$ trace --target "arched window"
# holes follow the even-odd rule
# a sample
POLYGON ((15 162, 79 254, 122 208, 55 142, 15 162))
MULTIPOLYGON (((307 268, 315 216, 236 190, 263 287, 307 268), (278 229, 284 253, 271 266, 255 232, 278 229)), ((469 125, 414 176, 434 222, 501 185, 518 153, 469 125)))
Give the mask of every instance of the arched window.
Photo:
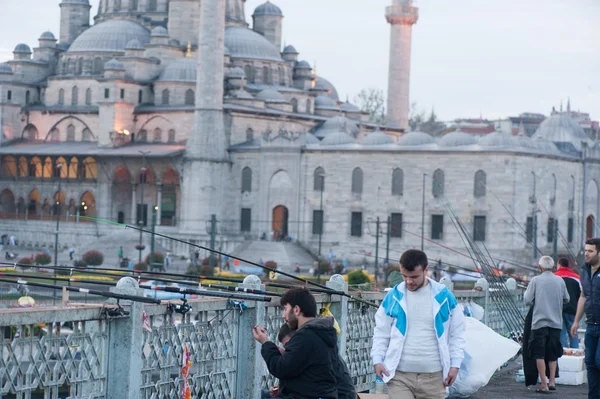
POLYGON ((176 138, 176 134, 175 130, 171 129, 168 132, 168 142, 171 143, 175 143, 176 138))
POLYGON ((2 157, 2 175, 6 177, 16 177, 17 175, 17 167, 16 160, 13 156, 9 155, 7 155, 2 157))
POLYGON ((51 178, 53 175, 53 163, 51 158, 50 157, 46 157, 43 167, 43 178, 46 179, 51 178))
POLYGON ((141 130, 138 135, 138 136, 137 140, 141 142, 147 142, 147 131, 145 130, 141 130))
POLYGON ((148 3, 148 11, 156 11, 157 9, 157 0, 149 0, 148 3))
POLYGON ((76 73, 77 75, 81 75, 83 72, 83 58, 79 58, 77 61, 76 73))
POLYGON ((186 92, 185 97, 185 105, 194 105, 195 103, 195 95, 194 90, 190 89, 189 88, 186 92))
POLYGON ((246 141, 253 141, 254 139, 254 133, 252 128, 248 128, 246 131, 246 141))
POLYGON ((33 177, 40 178, 42 177, 42 165, 41 161, 39 157, 35 156, 30 160, 29 167, 29 177, 33 177))
POLYGON ((71 179, 76 179, 78 178, 79 162, 77 158, 76 157, 72 157, 69 163, 68 174, 68 178, 71 179))
POLYGON ((550 202, 552 206, 554 204, 556 200, 557 186, 557 180, 555 175, 553 172, 552 177, 552 183, 553 183, 551 196, 550 198, 550 202))
POLYGON ((66 141, 75 141, 75 129, 74 125, 71 124, 67 126, 67 132, 66 141))
POLYGON ((60 89, 59 91, 58 98, 58 103, 59 105, 63 105, 64 103, 64 89, 60 89))
POLYGON ((270 74, 270 70, 268 66, 264 66, 263 69, 263 83, 266 84, 272 84, 272 82, 270 74))
POLYGON ((244 68, 245 76, 248 83, 254 83, 254 69, 252 66, 248 65, 247 64, 244 68))
POLYGON ((314 191, 324 191, 325 185, 325 172, 323 168, 319 167, 315 169, 314 174, 314 180, 313 187, 314 191))
POLYGON ((92 92, 91 88, 89 88, 86 90, 85 103, 87 105, 91 105, 92 101, 92 92))
POLYGON ((26 177, 29 175, 28 170, 28 164, 27 159, 23 156, 22 155, 19 159, 18 172, 20 173, 18 173, 20 177, 26 177))
POLYGON ((440 169, 438 169, 434 171, 432 184, 432 193, 434 197, 438 197, 444 195, 444 172, 440 169))
POLYGON ((82 132, 82 141, 87 141, 85 142, 92 141, 93 141, 94 137, 92 133, 89 128, 84 128, 82 132))
POLYGON ((402 196, 403 194, 403 181, 404 177, 403 170, 399 168, 397 168, 393 170, 392 177, 392 195, 402 196))
POLYGON ((574 210, 575 190, 575 179, 573 175, 571 175, 570 180, 569 196, 568 209, 571 212, 575 211, 574 210))
POLYGON ((292 108, 293 112, 296 113, 298 112, 298 100, 296 98, 292 98, 291 100, 292 108))
POLYGON ((98 57, 94 59, 93 70, 93 74, 97 75, 102 74, 103 74, 104 67, 104 63, 102 59, 103 58, 98 57))
POLYGON ((481 198, 485 196, 486 194, 486 174, 483 170, 479 170, 475 173, 474 180, 474 197, 477 198, 481 198))
POLYGON ((135 11, 138 9, 138 0, 130 0, 130 10, 135 11))
POLYGON ((72 91, 71 104, 75 106, 78 105, 78 89, 75 85, 72 89, 72 91))
POLYGON ((60 157, 55 161, 54 168, 54 172, 53 177, 58 178, 64 179, 68 177, 68 166, 66 161, 64 157, 60 157))
POLYGON ((242 171, 242 187, 241 189, 242 193, 247 192, 251 192, 252 190, 252 172, 251 168, 247 167, 244 167, 242 171))
POLYGON ((33 141, 34 140, 38 140, 39 133, 35 125, 30 124, 25 127, 24 131, 23 136, 24 139, 33 141))
POLYGON ((114 11, 116 12, 120 11, 121 7, 121 0, 114 0, 114 11))
POLYGON ((285 75, 284 70, 282 66, 279 66, 279 83, 281 86, 285 85, 285 75))
POLYGON ((26 105, 29 105, 30 103, 30 91, 28 91, 30 90, 26 91, 25 101, 26 105))
POLYGON ((80 173, 80 178, 83 179, 96 179, 97 177, 97 165, 95 159, 91 157, 86 157, 88 158, 85 158, 82 164, 82 169, 83 173, 80 173))
POLYGON ((162 140, 162 132, 160 128, 155 128, 153 134, 153 142, 161 142, 162 140))
POLYGON ((311 113, 312 105, 312 104, 311 100, 307 100, 306 103, 306 113, 311 113))
POLYGON ((52 128, 54 129, 51 129, 46 138, 46 141, 49 141, 56 142, 60 140, 60 134, 57 128, 52 128))
POLYGON ((362 169, 357 167, 353 170, 352 175, 352 193, 357 194, 362 194, 363 190, 363 173, 362 169))
POLYGON ((169 100, 170 94, 168 89, 164 89, 162 92, 162 105, 167 105, 169 104, 169 100))

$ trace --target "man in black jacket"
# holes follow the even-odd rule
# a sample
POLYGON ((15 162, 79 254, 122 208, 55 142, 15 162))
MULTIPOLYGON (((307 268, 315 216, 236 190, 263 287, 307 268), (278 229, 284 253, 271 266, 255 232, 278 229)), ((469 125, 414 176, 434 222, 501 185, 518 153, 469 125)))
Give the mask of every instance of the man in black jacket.
POLYGON ((331 348, 337 348, 337 340, 335 328, 324 325, 316 318, 316 303, 314 298, 307 289, 294 288, 289 290, 282 296, 280 303, 283 308, 283 317, 290 328, 297 330, 287 344, 282 354, 279 349, 274 343, 270 341, 266 330, 257 325, 253 329, 253 337, 262 344, 261 353, 267 365, 269 372, 280 380, 281 388, 280 395, 281 399, 337 399, 336 379, 334 374, 331 356, 331 348))
POLYGON ((554 275, 561 277, 565 283, 570 298, 569 302, 564 304, 562 313, 563 321, 563 326, 561 332, 561 343, 564 348, 579 348, 579 338, 570 336, 570 331, 576 315, 578 301, 581 295, 581 284, 579 275, 570 268, 569 260, 565 258, 560 258, 557 263, 559 268, 554 275))

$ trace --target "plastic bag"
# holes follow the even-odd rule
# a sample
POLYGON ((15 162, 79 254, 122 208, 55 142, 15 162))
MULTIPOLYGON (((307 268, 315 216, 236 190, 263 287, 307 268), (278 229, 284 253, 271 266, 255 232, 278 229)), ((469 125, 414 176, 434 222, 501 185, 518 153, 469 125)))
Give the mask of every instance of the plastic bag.
POLYGON ((473 394, 488 383, 496 370, 511 358, 516 355, 520 348, 519 344, 498 334, 473 317, 466 317, 466 341, 465 356, 455 383, 449 389, 449 397, 467 397, 473 394))
POLYGON ((339 325, 333 314, 331 313, 330 309, 331 303, 327 303, 321 310, 320 315, 323 317, 332 317, 334 321, 334 325, 333 326, 338 336, 341 332, 341 330, 339 325))
POLYGON ((485 311, 483 307, 473 302, 471 302, 470 307, 471 313, 471 317, 475 318, 476 320, 480 321, 483 319, 485 311))

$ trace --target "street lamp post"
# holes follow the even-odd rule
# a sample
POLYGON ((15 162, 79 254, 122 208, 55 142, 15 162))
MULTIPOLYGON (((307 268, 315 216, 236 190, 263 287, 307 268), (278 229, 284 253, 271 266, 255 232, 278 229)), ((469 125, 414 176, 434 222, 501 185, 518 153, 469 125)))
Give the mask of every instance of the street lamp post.
POLYGON ((322 241, 322 237, 324 225, 323 203, 324 181, 325 175, 326 174, 322 173, 318 175, 320 178, 320 209, 319 207, 320 219, 319 237, 318 248, 318 258, 317 273, 318 281, 320 284, 321 274, 321 257, 322 241))
MULTIPOLYGON (((54 255, 54 266, 55 266, 53 274, 54 274, 54 279, 53 284, 56 285, 57 281, 57 271, 58 261, 57 263, 58 250, 59 232, 60 214, 61 178, 63 164, 59 164, 56 166, 58 169, 58 180, 59 178, 58 186, 58 190, 56 202, 56 214, 57 220, 55 236, 54 255)), ((57 291, 53 289, 53 304, 56 304, 57 295, 57 291)))
POLYGON ((151 269, 155 259, 154 258, 155 239, 155 235, 154 233, 155 231, 156 221, 158 206, 154 206, 152 213, 152 228, 151 245, 149 267, 151 269))
POLYGON ((141 263, 142 261, 142 233, 141 229, 144 225, 144 188, 146 180, 146 172, 147 170, 145 166, 145 159, 146 155, 150 153, 150 151, 138 151, 142 156, 142 167, 140 172, 141 196, 141 202, 139 211, 138 226, 140 227, 139 242, 138 246, 139 256, 138 262, 141 263))
POLYGON ((425 211, 425 188, 426 178, 427 174, 423 174, 422 195, 422 207, 421 234, 421 251, 424 251, 424 237, 425 211))

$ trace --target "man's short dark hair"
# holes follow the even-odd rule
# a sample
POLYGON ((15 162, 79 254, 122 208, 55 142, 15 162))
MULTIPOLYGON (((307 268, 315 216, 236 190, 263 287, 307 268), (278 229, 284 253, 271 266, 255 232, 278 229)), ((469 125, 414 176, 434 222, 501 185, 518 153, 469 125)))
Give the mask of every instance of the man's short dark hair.
POLYGON ((295 330, 292 330, 287 323, 284 323, 281 327, 278 334, 278 341, 282 343, 284 338, 289 336, 291 339, 291 337, 295 332, 295 330))
POLYGON ((591 239, 587 239, 585 243, 587 245, 593 245, 595 246, 597 251, 600 251, 600 238, 589 238, 591 239))
POLYGON ((422 251, 415 249, 409 249, 402 254, 400 260, 400 265, 405 269, 409 271, 414 271, 416 267, 421 266, 424 270, 428 265, 428 260, 426 254, 422 251))
POLYGON ((566 267, 568 268, 570 266, 569 261, 567 258, 560 258, 557 263, 558 263, 558 265, 562 267, 566 267))
POLYGON ((280 300, 280 305, 284 307, 287 303, 292 307, 298 306, 300 309, 304 317, 316 317, 317 308, 315 298, 307 289, 303 288, 292 288, 284 293, 280 300))

